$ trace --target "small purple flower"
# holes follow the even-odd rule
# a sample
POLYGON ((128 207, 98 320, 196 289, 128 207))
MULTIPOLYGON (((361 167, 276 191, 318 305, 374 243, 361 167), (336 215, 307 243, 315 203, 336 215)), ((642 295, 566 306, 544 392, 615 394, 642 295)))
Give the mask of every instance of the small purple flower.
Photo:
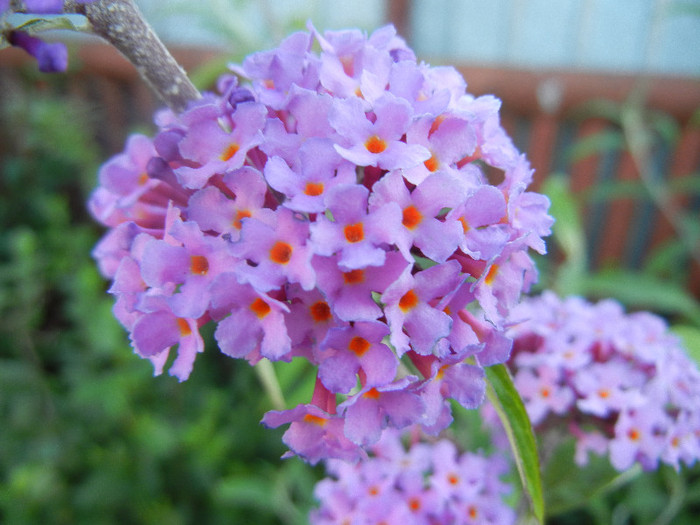
POLYGON ((28 53, 35 57, 40 71, 48 73, 62 72, 66 70, 68 61, 68 54, 66 46, 62 43, 57 42, 53 43, 46 42, 38 38, 32 36, 20 30, 11 32, 8 41, 14 46, 22 48, 28 53))
POLYGON ((400 227, 401 215, 400 209, 396 203, 388 203, 367 213, 367 202, 369 191, 362 185, 339 185, 331 189, 326 196, 326 206, 332 217, 319 216, 311 228, 311 244, 315 252, 320 255, 329 256, 339 253, 338 265, 348 270, 358 269, 370 266, 382 266, 386 258, 385 246, 392 243, 396 229, 400 227))
MULTIPOLYGON (((239 105, 229 123, 220 119, 210 117, 201 106, 190 111, 190 115, 183 115, 183 121, 188 128, 187 133, 178 145, 181 156, 195 166, 178 166, 174 171, 182 185, 187 188, 197 189, 203 187, 212 175, 240 168, 244 165, 248 152, 261 143, 263 139, 261 131, 265 123, 266 111, 265 107, 255 102, 247 102, 239 105)), ((213 107, 208 111, 216 111, 213 107)))
POLYGON ((397 252, 387 252, 383 266, 369 266, 362 268, 346 270, 339 265, 339 257, 314 257, 312 264, 316 272, 318 287, 329 300, 334 314, 344 321, 367 321, 377 319, 383 315, 382 309, 375 300, 373 294, 381 294, 388 288, 409 265, 408 261, 397 252))
POLYGON ((331 141, 323 139, 307 139, 300 148, 297 162, 293 169, 280 157, 270 157, 265 166, 265 178, 272 188, 284 194, 286 198, 282 205, 296 211, 310 213, 323 213, 326 209, 325 199, 331 189, 340 185, 354 184, 356 179, 355 166, 341 158, 335 150, 331 141))
POLYGON ((332 126, 345 140, 344 145, 336 145, 336 149, 343 157, 359 166, 374 166, 389 170, 413 167, 429 158, 431 153, 419 144, 408 144, 402 140, 412 120, 412 108, 403 100, 386 93, 374 104, 373 119, 366 115, 363 105, 358 98, 336 99, 329 117, 332 126))
POLYGON ((291 423, 289 428, 283 436, 283 442, 292 450, 283 457, 297 455, 314 465, 320 460, 332 457, 348 461, 356 461, 365 455, 363 450, 344 435, 343 428, 344 422, 342 417, 325 412, 316 405, 300 405, 290 410, 267 412, 261 422, 272 429, 281 425, 291 423))
POLYGON ((361 374, 365 387, 379 387, 391 383, 395 377, 398 367, 398 361, 389 347, 382 343, 382 339, 388 334, 388 328, 385 323, 374 321, 355 322, 351 327, 331 328, 321 345, 317 357, 319 364, 319 377, 328 390, 334 393, 349 393, 357 384, 357 374, 361 374))
POLYGON ((448 336, 451 328, 452 320, 435 302, 441 301, 457 289, 463 280, 459 270, 459 265, 454 261, 449 261, 440 265, 435 265, 412 276, 409 268, 382 294, 381 300, 385 305, 386 316, 391 330, 391 342, 398 354, 402 355, 410 349, 422 355, 431 354, 439 340, 448 336))
POLYGON ((406 377, 387 385, 375 387, 366 387, 350 397, 338 406, 345 419, 344 433, 353 442, 363 447, 378 442, 384 428, 390 423, 393 428, 401 429, 418 422, 424 409, 424 405, 418 395, 404 389, 414 378, 406 377))
POLYGON ((285 208, 278 208, 275 224, 268 224, 253 218, 244 219, 239 240, 232 244, 230 250, 235 256, 250 261, 247 265, 240 266, 238 273, 240 279, 251 284, 260 291, 269 291, 280 287, 285 282, 299 283, 307 291, 315 286, 316 277, 310 261, 313 253, 306 243, 308 235, 308 222, 301 219, 285 208))
POLYGON ((445 217, 441 214, 445 208, 453 208, 461 201, 459 180, 446 173, 434 173, 422 181, 411 193, 408 189, 400 171, 394 171, 388 173, 374 185, 370 202, 370 209, 389 203, 396 203, 402 208, 402 228, 395 233, 395 243, 409 260, 412 245, 417 247, 425 257, 439 263, 445 262, 458 248, 463 241, 463 229, 461 223, 450 217, 445 217))

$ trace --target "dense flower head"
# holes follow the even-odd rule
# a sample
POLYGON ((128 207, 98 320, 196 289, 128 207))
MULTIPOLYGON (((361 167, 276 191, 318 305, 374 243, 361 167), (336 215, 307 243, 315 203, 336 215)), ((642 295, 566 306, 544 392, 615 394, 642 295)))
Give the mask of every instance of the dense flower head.
POLYGON ((317 525, 346 523, 353 524, 421 525, 428 523, 437 525, 496 524, 515 524, 515 511, 504 502, 504 497, 512 489, 499 478, 508 471, 508 463, 501 457, 469 452, 460 453, 450 440, 421 441, 417 432, 401 434, 396 431, 387 431, 377 443, 370 448, 370 457, 356 464, 335 460, 326 461, 328 476, 316 485, 315 494, 321 505, 310 513, 310 523, 317 525))
POLYGON ((612 465, 620 471, 638 463, 645 469, 655 469, 660 461, 678 468, 682 462, 691 466, 700 456, 700 373, 695 363, 688 358, 678 338, 670 333, 664 319, 647 312, 626 313, 620 304, 610 299, 595 304, 578 297, 562 299, 550 291, 524 301, 512 311, 511 318, 514 324, 508 334, 514 338, 513 354, 509 362, 514 372, 514 380, 533 423, 539 429, 565 424, 577 441, 577 463, 586 464, 589 452, 608 454, 612 465))
POLYGON ((165 109, 156 115, 156 136, 132 135, 123 151, 103 165, 89 206, 94 216, 111 229, 93 252, 103 273, 113 281, 117 317, 128 328, 136 353, 153 361, 158 373, 168 365, 171 348, 178 347, 172 374, 186 380, 202 344, 197 332, 204 323, 216 322, 215 337, 223 353, 249 361, 307 359, 319 371, 311 403, 265 415, 267 426, 290 425, 283 439, 293 452, 312 462, 334 456, 355 460, 389 428, 418 424, 435 435, 452 421, 448 397, 472 409, 484 398, 484 367, 505 361, 511 346, 503 331, 508 312, 537 276, 528 249, 542 251, 551 223, 546 196, 525 191, 532 174, 526 159, 515 149, 498 122, 498 99, 468 95, 463 78, 452 68, 434 68, 419 62, 389 25, 368 36, 359 31, 301 32, 291 35, 276 49, 252 55, 219 79, 216 93, 207 93, 180 115, 165 109))

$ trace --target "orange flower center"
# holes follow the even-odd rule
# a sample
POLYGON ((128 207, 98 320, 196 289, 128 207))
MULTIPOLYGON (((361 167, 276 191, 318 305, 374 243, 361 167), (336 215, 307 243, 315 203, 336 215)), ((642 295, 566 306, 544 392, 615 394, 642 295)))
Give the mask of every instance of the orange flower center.
POLYGON ((323 322, 330 320, 332 316, 330 308, 328 304, 324 301, 318 301, 309 307, 310 313, 313 320, 318 323, 323 322))
POLYGON ((194 255, 190 257, 190 269, 191 273, 198 275, 207 275, 209 268, 208 260, 204 256, 198 255, 194 255))
POLYGON ((497 264, 493 264, 490 268, 485 278, 485 283, 490 286, 493 282, 494 280, 499 267, 497 264))
POLYGON ((257 317, 261 319, 265 317, 271 310, 270 306, 266 302, 260 298, 256 298, 250 305, 250 309, 255 313, 257 317))
POLYGON ((355 223, 357 224, 349 225, 345 226, 344 230, 344 234, 347 241, 351 243, 361 242, 364 238, 363 223, 355 223))
POLYGON ((348 272, 343 272, 343 277, 345 284, 358 284, 364 282, 364 269, 356 269, 348 272))
POLYGON ((251 212, 247 210, 237 210, 233 221, 233 225, 235 228, 240 230, 242 226, 242 222, 241 222, 243 218, 250 218, 251 216, 251 212))
POLYGON ((406 228, 410 229, 414 229, 422 220, 422 215, 414 205, 410 205, 403 210, 403 214, 402 223, 406 228))
POLYGON ((291 258, 292 252, 292 247, 288 244, 281 241, 277 241, 270 250, 270 259, 274 262, 278 264, 285 264, 289 262, 291 258))
POLYGON ((371 153, 376 154, 382 153, 387 147, 387 143, 382 139, 375 135, 373 135, 365 142, 365 146, 367 150, 371 153))
POLYGON ((240 147, 237 143, 232 143, 223 151, 220 157, 221 161, 227 161, 229 160, 239 151, 240 147))
POLYGON ((181 318, 177 318, 177 322, 178 328, 182 337, 188 336, 192 334, 192 332, 191 328, 189 324, 185 319, 181 318))
POLYGON ((303 418, 304 423, 309 423, 314 424, 320 427, 324 427, 328 420, 325 418, 317 416, 310 414, 306 414, 303 418))
POLYGON ((364 393, 363 396, 364 397, 371 399, 379 399, 380 395, 380 392, 375 388, 371 388, 371 389, 364 393))
POLYGON ((413 290, 410 290, 404 294, 399 301, 398 305, 400 309, 404 312, 408 311, 415 307, 419 303, 418 298, 413 290))
POLYGON ((308 182, 305 186, 304 193, 309 196, 317 196, 322 194, 324 189, 323 183, 308 182))
POLYGON ((366 353, 369 349, 371 345, 367 340, 359 336, 355 336, 349 341, 348 348, 359 357, 366 353))
POLYGON ((432 155, 428 160, 424 161, 424 164, 427 169, 431 172, 436 172, 439 167, 439 162, 435 156, 436 155, 432 155))

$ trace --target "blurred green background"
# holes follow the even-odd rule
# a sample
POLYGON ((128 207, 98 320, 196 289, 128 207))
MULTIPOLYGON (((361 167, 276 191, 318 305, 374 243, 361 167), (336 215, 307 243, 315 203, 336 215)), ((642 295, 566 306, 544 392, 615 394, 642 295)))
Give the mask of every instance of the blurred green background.
MULTIPOLYGON (((89 253, 104 231, 89 218, 84 204, 96 181, 97 166, 120 147, 129 130, 150 130, 150 114, 137 111, 121 116, 122 128, 104 116, 116 108, 90 93, 106 93, 115 87, 84 76, 84 63, 75 58, 70 74, 51 77, 37 75, 32 62, 13 62, 0 71, 0 389, 0 523, 17 524, 305 523, 314 483, 323 473, 294 459, 281 461, 283 429, 265 430, 257 421, 273 406, 252 367, 222 356, 212 344, 198 359, 191 378, 183 384, 166 375, 154 378, 150 363, 132 354, 126 335, 111 314, 112 301, 89 253), (77 78, 83 90, 72 89, 77 78)), ((570 164, 589 156, 652 155, 673 150, 687 131, 699 132, 698 114, 682 120, 659 112, 632 97, 622 102, 592 102, 579 110, 611 124, 604 134, 584 140, 572 139, 564 147, 568 160, 544 184, 558 221, 549 256, 539 260, 543 284, 564 293, 619 297, 630 308, 653 308, 668 318, 697 357, 700 350, 700 306, 686 286, 688 265, 698 244, 700 189, 697 164, 678 181, 667 182, 663 175, 666 164, 653 163, 656 183, 610 181, 585 193, 572 192, 567 175, 570 164), (621 196, 635 203, 655 206, 657 194, 689 196, 690 205, 678 211, 682 232, 649 256, 646 266, 631 269, 620 263, 599 268, 592 265, 582 210, 595 210, 596 203, 621 196)), ((700 510, 700 468, 685 469, 680 475, 666 468, 655 474, 616 476, 603 461, 588 470, 585 492, 580 490, 581 476, 554 472, 544 481, 558 487, 559 512, 549 523, 693 523, 700 510)), ((306 15, 290 12, 259 34, 238 22, 229 45, 241 56, 261 46, 273 45, 278 37, 304 25, 306 15)), ((312 385, 303 363, 277 368, 288 406, 310 398, 312 385)), ((484 444, 483 437, 477 440, 478 415, 457 411, 456 438, 461 444, 484 444)), ((386 20, 387 7, 356 9, 351 23, 370 29, 386 20)), ((322 1, 306 4, 319 27, 341 26, 337 13, 322 1)), ((210 82, 222 59, 190 69, 201 86, 210 82)), ((219 1, 216 8, 252 9, 248 3, 219 1)), ((415 18, 409 23, 418 39, 422 30, 415 18)), ((424 2, 416 2, 414 14, 426 11, 424 2)), ((115 98, 132 100, 125 87, 115 98)))

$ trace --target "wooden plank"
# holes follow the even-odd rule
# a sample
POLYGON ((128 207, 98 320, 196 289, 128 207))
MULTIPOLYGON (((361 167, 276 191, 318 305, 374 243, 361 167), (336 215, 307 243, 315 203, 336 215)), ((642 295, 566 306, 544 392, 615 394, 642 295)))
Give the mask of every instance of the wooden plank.
POLYGON ((648 106, 667 113, 684 123, 688 121, 694 109, 700 107, 700 82, 695 78, 676 76, 642 77, 633 75, 615 74, 603 74, 599 72, 546 70, 504 69, 466 65, 462 65, 458 67, 468 84, 469 91, 475 95, 494 94, 502 100, 505 107, 531 116, 542 111, 538 98, 538 90, 545 82, 556 83, 559 87, 561 95, 555 114, 564 115, 583 104, 593 99, 605 99, 622 102, 626 100, 635 89, 643 89, 646 94, 645 101, 648 106))

